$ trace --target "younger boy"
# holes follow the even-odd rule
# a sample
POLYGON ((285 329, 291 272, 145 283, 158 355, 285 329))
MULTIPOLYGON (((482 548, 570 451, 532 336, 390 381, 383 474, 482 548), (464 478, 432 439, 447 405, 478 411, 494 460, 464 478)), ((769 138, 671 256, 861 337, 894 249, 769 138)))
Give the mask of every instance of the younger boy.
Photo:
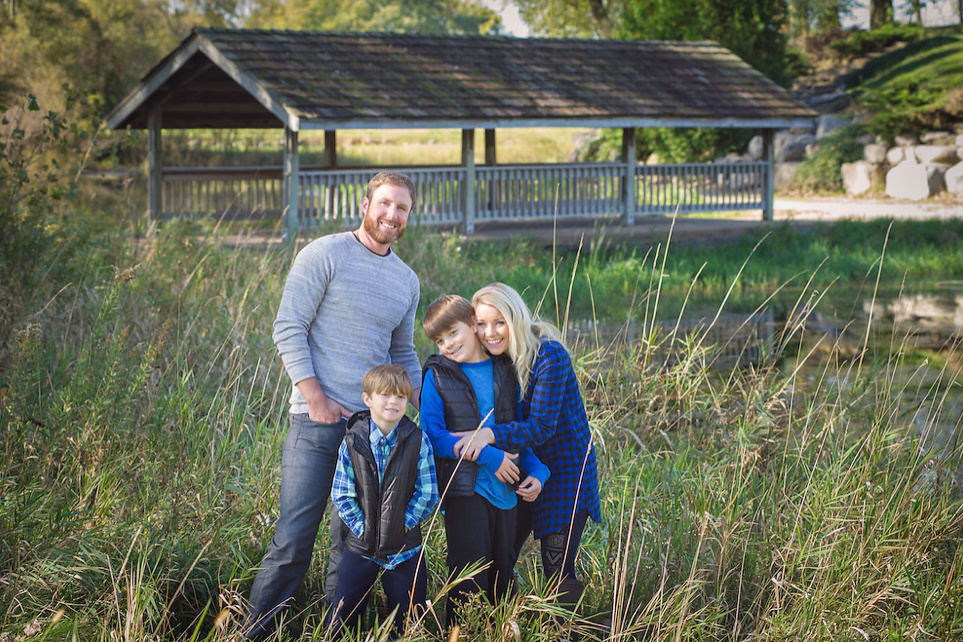
POLYGON ((455 585, 449 593, 445 618, 450 626, 458 616, 457 609, 472 593, 484 593, 492 605, 510 592, 514 575, 517 494, 527 501, 534 501, 550 473, 529 448, 516 456, 487 445, 475 462, 457 459, 452 449, 459 439, 450 433, 475 430, 484 421, 486 425, 500 424, 516 418, 518 386, 513 365, 507 357, 490 357, 475 332, 474 310, 470 302, 460 296, 444 295, 428 305, 423 324, 426 333, 436 344, 442 354, 430 356, 425 362, 420 411, 421 425, 431 441, 439 473, 439 489, 444 495, 445 523, 449 571, 452 579, 471 564, 487 565, 471 579, 455 585), (520 476, 519 465, 528 475, 515 491, 520 476))
POLYGON ((390 611, 398 606, 394 622, 396 636, 403 634, 409 616, 426 604, 427 575, 420 524, 428 518, 439 501, 435 469, 430 443, 418 426, 404 415, 408 399, 413 393, 413 384, 404 367, 397 364, 372 367, 362 378, 363 401, 369 410, 356 412, 348 421, 346 434, 341 446, 332 489, 332 500, 349 532, 339 567, 332 619, 332 632, 336 638, 343 625, 358 631, 374 583, 380 575, 390 611))

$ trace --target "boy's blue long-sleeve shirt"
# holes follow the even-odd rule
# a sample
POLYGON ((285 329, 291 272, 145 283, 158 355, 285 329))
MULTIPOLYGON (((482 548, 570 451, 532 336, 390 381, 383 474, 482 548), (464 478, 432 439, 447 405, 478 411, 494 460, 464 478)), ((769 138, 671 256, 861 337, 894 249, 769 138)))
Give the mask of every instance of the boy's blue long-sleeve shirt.
MULTIPOLYGON (((435 456, 458 460, 454 453, 454 446, 460 440, 446 429, 444 405, 435 385, 433 373, 429 369, 425 374, 421 393, 420 424, 431 442, 435 456)), ((497 508, 508 509, 516 506, 517 498, 513 487, 497 479, 495 473, 503 462, 504 451, 490 445, 482 450, 477 463, 480 465, 474 491, 483 496, 497 508)), ((479 415, 485 426, 495 426, 491 412, 494 407, 494 384, 492 362, 490 358, 480 363, 457 363, 472 385, 479 408, 479 415)), ((516 462, 522 473, 520 478, 530 475, 538 479, 544 485, 550 476, 550 471, 529 448, 519 449, 519 458, 516 462)))
MULTIPOLYGON (((425 433, 420 431, 421 445, 418 461, 418 471, 413 495, 405 511, 405 527, 411 529, 428 519, 439 502, 436 473, 430 443, 425 433)), ((364 515, 357 500, 354 470, 344 440, 339 448, 339 455, 332 486, 331 498, 346 526, 359 538, 363 537, 364 525, 364 515)), ((397 425, 387 435, 383 435, 373 420, 370 424, 369 442, 378 468, 379 484, 383 480, 388 458, 396 442, 397 425)), ((382 566, 389 570, 416 555, 424 545, 391 556, 382 566)))

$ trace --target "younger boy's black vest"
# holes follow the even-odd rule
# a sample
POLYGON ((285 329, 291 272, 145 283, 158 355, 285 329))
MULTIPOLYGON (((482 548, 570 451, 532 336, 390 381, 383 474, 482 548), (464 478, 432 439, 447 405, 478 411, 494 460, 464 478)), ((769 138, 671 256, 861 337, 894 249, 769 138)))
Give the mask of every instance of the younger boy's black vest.
POLYGON ((345 441, 354 472, 358 503, 364 515, 364 537, 359 538, 347 528, 346 547, 356 553, 383 562, 393 555, 420 545, 422 541, 420 525, 405 533, 405 511, 413 495, 418 473, 418 462, 421 445, 421 429, 407 417, 403 417, 397 428, 396 441, 387 461, 383 479, 380 484, 376 461, 370 445, 370 411, 360 411, 349 419, 345 441))
MULTIPOLYGON (((476 395, 469 380, 457 363, 441 355, 436 354, 428 357, 424 365, 423 372, 432 371, 435 385, 444 405, 445 427, 450 432, 470 432, 475 430, 481 421, 476 395)), ((498 425, 516 420, 516 400, 517 380, 513 365, 507 357, 497 356, 492 358, 495 402, 494 421, 498 425)), ((435 461, 439 492, 451 497, 471 496, 474 492, 478 463, 470 461, 436 457, 435 461)))

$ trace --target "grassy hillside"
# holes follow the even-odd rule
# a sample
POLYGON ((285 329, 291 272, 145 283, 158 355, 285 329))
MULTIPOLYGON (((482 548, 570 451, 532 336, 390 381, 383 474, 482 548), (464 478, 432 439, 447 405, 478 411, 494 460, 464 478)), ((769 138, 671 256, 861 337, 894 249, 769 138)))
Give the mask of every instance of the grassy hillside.
POLYGON ((958 29, 941 31, 904 44, 874 58, 858 71, 847 77, 846 82, 851 87, 858 103, 869 114, 867 129, 890 140, 897 134, 947 129, 963 125, 963 33, 958 29))

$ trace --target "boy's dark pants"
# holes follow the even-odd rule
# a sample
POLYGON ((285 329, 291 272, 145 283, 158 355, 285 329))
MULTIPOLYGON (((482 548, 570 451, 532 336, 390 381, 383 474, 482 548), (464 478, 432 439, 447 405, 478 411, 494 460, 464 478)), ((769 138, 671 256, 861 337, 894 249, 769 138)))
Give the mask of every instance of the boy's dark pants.
POLYGON ((358 632, 374 585, 380 574, 389 612, 398 606, 394 622, 395 635, 400 636, 404 631, 410 607, 414 607, 410 615, 415 616, 425 607, 427 594, 427 571, 423 551, 388 571, 373 561, 345 548, 338 571, 337 588, 333 603, 335 610, 331 621, 333 637, 338 637, 342 625, 358 632))
POLYGON ((516 530, 516 509, 498 509, 477 492, 469 497, 450 497, 445 500, 445 524, 448 553, 447 562, 451 580, 471 564, 490 564, 471 579, 458 584, 449 591, 446 612, 446 622, 450 625, 458 618, 458 606, 464 602, 474 593, 484 593, 492 605, 510 593, 516 556, 513 547, 516 530))

